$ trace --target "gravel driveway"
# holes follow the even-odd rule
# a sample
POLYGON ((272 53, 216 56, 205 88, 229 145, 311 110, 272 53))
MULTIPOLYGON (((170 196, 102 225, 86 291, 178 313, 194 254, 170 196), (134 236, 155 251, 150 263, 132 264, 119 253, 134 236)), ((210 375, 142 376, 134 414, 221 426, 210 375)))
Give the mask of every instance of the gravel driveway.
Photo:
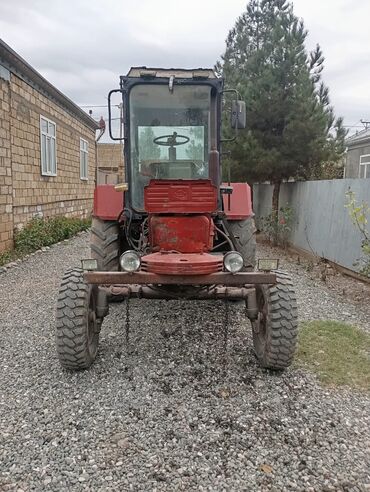
MULTIPOLYGON (((0 491, 45 491, 140 491, 257 491, 261 490, 342 491, 370 491, 370 397, 363 394, 322 389, 313 377, 301 370, 290 369, 280 376, 258 368, 252 352, 249 321, 244 321, 242 305, 231 304, 231 323, 225 360, 223 324, 224 305, 217 302, 131 301, 130 349, 128 355, 124 335, 124 305, 112 305, 110 315, 104 320, 99 358, 89 371, 73 374, 60 370, 54 351, 54 309, 60 278, 68 267, 78 265, 81 257, 88 254, 86 234, 34 256, 0 276, 0 317, 1 321, 0 364, 0 491)), ((296 265, 288 264, 297 282, 302 318, 327 317, 352 320, 366 327, 369 319, 363 311, 355 319, 356 309, 328 291, 324 285, 313 285, 310 279, 297 274, 296 265)))

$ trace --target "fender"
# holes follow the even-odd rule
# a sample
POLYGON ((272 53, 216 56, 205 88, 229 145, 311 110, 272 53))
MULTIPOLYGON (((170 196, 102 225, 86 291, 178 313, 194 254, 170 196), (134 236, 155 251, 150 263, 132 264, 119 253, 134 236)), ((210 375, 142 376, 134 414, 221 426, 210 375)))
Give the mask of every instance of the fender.
MULTIPOLYGON (((232 183, 230 184, 233 189, 232 194, 230 195, 223 194, 223 206, 227 219, 231 221, 236 220, 242 220, 254 215, 252 208, 251 187, 246 183, 232 183), (229 196, 230 198, 230 208, 229 205, 229 196)), ((226 186, 228 183, 222 183, 226 186)))
POLYGON ((105 220, 117 220, 119 216, 123 209, 124 199, 124 192, 119 192, 115 190, 114 185, 106 184, 104 185, 97 185, 94 191, 94 196, 93 215, 98 218, 105 220))

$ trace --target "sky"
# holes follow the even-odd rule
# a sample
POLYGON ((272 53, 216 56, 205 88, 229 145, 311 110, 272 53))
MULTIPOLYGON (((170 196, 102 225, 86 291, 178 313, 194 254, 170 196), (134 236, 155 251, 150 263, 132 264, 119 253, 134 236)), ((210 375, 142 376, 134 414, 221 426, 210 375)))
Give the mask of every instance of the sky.
MULTIPOLYGON (((120 0, 0 0, 0 37, 56 87, 86 110, 92 109, 95 119, 107 116, 106 104, 108 90, 118 87, 119 75, 126 74, 130 66, 181 67, 185 68, 212 67, 224 50, 227 33, 245 8, 246 0, 120 0)), ((325 57, 324 79, 330 90, 331 101, 337 115, 342 116, 351 133, 362 128, 361 119, 370 120, 370 92, 369 88, 370 70, 370 0, 293 0, 295 15, 302 18, 308 31, 307 48, 312 49, 318 42, 321 46, 325 57)))

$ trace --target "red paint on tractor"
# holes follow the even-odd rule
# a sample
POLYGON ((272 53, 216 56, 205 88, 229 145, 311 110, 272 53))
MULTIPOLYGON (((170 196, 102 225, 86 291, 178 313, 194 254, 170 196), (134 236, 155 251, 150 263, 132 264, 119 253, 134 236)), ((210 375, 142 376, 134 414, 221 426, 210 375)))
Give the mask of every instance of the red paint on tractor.
MULTIPOLYGON (((253 214, 252 207, 251 190, 250 186, 246 183, 231 183, 233 190, 232 194, 228 195, 224 194, 223 199, 224 210, 228 220, 241 220, 245 219, 249 217, 253 214), (229 206, 229 196, 230 198, 230 209, 229 206)), ((224 183, 225 187, 228 183, 224 183)))
POLYGON ((183 276, 188 275, 204 275, 223 271, 223 255, 212 255, 208 253, 179 254, 172 252, 159 252, 143 256, 141 259, 141 271, 151 273, 162 275, 179 275, 183 276))
POLYGON ((124 197, 124 193, 115 191, 114 185, 98 185, 94 191, 94 200, 93 215, 104 220, 117 220, 119 216, 123 209, 124 197))
POLYGON ((145 210, 150 213, 182 213, 180 214, 193 213, 198 214, 211 213, 217 211, 218 206, 217 199, 217 188, 208 180, 156 180, 152 179, 149 184, 144 190, 144 196, 145 210))
POLYGON ((209 251, 213 246, 214 226, 213 221, 209 216, 203 215, 179 216, 171 216, 155 215, 150 217, 149 226, 150 245, 155 249, 170 251, 177 251, 183 253, 199 253, 205 251, 209 251))

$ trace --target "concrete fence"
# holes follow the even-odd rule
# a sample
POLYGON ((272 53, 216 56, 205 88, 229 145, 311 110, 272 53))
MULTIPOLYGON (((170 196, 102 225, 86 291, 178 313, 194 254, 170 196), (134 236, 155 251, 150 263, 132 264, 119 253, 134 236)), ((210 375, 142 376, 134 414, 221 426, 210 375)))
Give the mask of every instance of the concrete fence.
MULTIPOLYGON (((358 201, 365 201, 370 204, 370 180, 364 179, 341 179, 339 180, 332 180, 286 183, 282 184, 280 194, 279 207, 284 207, 288 205, 293 209, 294 215, 291 234, 289 240, 292 245, 303 250, 334 262, 355 272, 354 262, 362 256, 360 233, 352 223, 349 216, 348 211, 345 207, 346 199, 345 193, 349 190, 354 192, 358 201)), ((257 226, 262 218, 271 212, 272 185, 266 184, 258 184, 253 186, 253 200, 257 226)))

